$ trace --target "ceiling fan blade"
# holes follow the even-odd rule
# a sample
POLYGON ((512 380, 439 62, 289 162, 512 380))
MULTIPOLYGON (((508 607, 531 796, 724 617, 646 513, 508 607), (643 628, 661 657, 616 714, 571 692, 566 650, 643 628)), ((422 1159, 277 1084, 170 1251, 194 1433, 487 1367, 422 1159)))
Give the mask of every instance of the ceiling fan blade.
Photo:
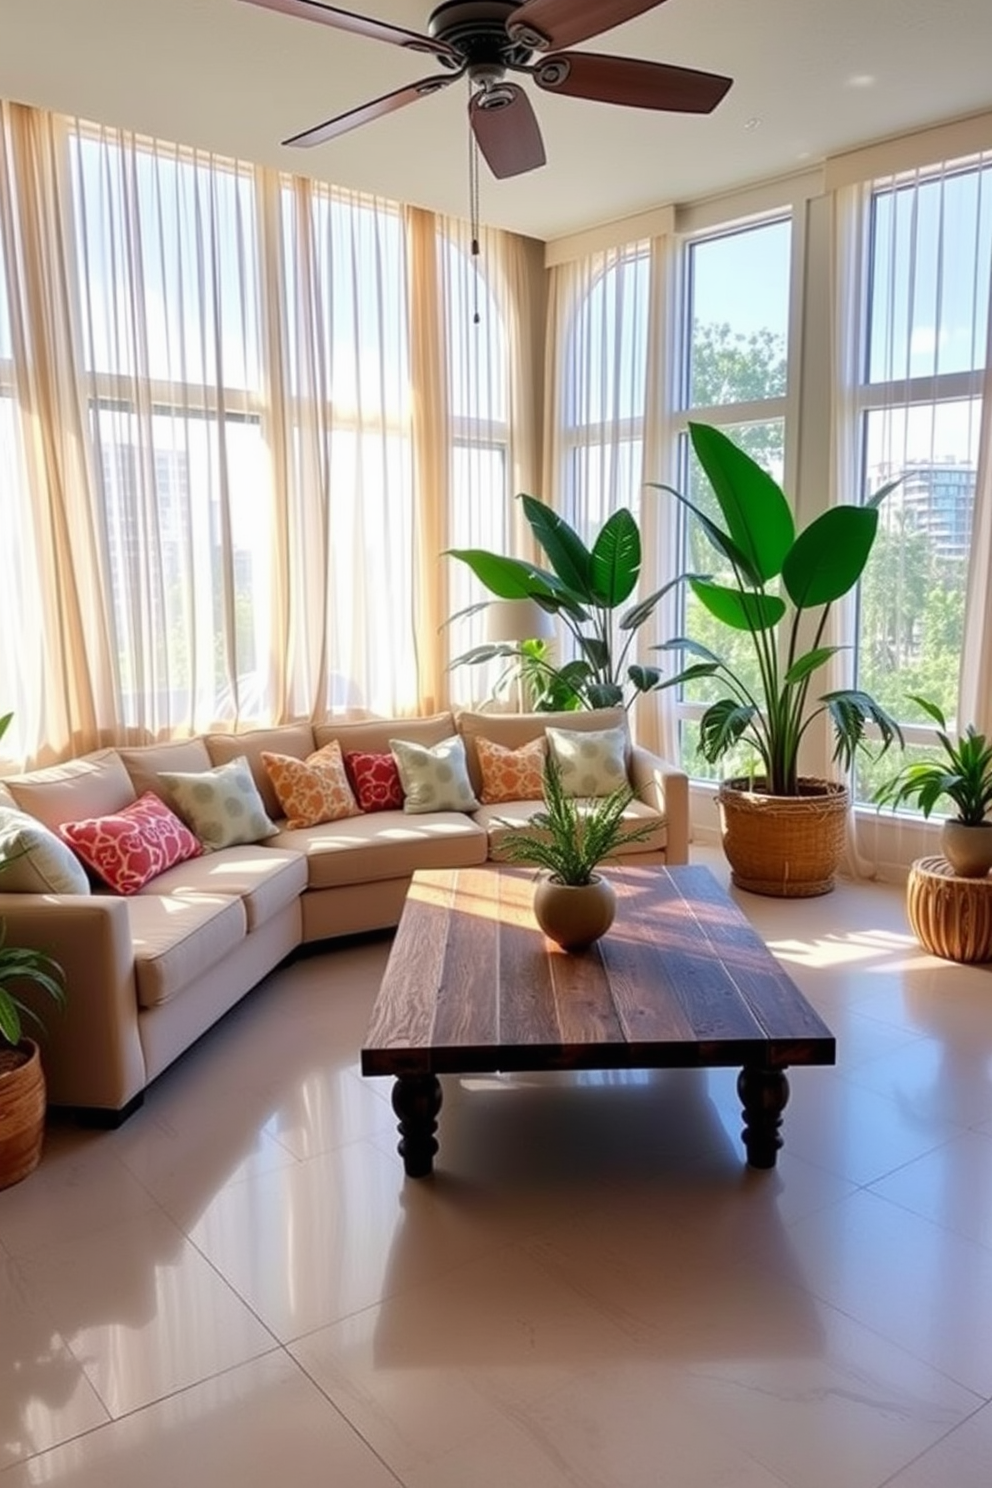
POLYGON ((710 113, 732 86, 732 78, 668 64, 582 52, 543 57, 530 71, 537 85, 547 91, 625 106, 688 113, 710 113))
POLYGON ((475 93, 470 100, 469 109, 470 122, 478 145, 493 175, 500 179, 514 176, 539 168, 547 162, 537 119, 527 95, 513 84, 500 83, 488 91, 475 93))
POLYGON ((432 54, 457 66, 460 60, 452 48, 445 42, 366 16, 323 4, 316 0, 243 0, 248 3, 273 11, 315 21, 363 36, 399 45, 411 50, 432 54))
POLYGON ((505 24, 512 40, 528 45, 533 49, 564 48, 598 35, 658 6, 664 0, 526 0, 505 24))
POLYGON ((359 126, 403 107, 448 85, 463 75, 463 71, 427 78, 406 86, 338 116, 319 125, 282 141, 284 145, 310 147, 316 146, 345 133, 359 126))

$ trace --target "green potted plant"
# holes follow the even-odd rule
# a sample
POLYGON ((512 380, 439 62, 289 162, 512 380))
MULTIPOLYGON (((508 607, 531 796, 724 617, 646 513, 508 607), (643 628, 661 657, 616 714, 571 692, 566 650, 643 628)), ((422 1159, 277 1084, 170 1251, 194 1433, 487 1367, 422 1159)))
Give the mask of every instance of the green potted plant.
POLYGON ((956 809, 956 815, 944 821, 941 831, 941 851, 958 876, 982 877, 992 868, 992 826, 986 815, 992 800, 992 743, 970 723, 954 743, 940 706, 918 695, 909 696, 934 721, 941 752, 936 758, 911 760, 877 790, 874 798, 879 805, 896 809, 905 804, 915 804, 928 819, 940 799, 948 798, 956 809))
POLYGON ((716 678, 723 694, 706 708, 700 724, 700 747, 708 763, 719 762, 738 745, 748 745, 760 762, 759 772, 722 781, 719 790, 724 845, 736 884, 756 892, 789 897, 824 893, 830 890, 843 845, 849 792, 842 782, 802 778, 799 773, 799 748, 815 718, 827 714, 835 736, 834 759, 846 773, 858 749, 866 746, 868 724, 877 726, 883 753, 901 734, 896 721, 864 690, 842 689, 814 694, 814 679, 840 647, 823 642, 831 606, 859 582, 877 531, 879 504, 897 482, 884 486, 864 506, 840 505, 830 508, 798 533, 786 496, 772 476, 717 428, 690 422, 690 440, 724 519, 723 528, 676 489, 657 485, 683 503, 723 561, 719 578, 684 575, 703 608, 731 635, 746 635, 753 668, 747 673, 709 647, 682 635, 658 646, 695 658, 662 685, 675 686, 702 678, 716 678))
MULTIPOLYGON (((556 667, 547 656, 518 655, 532 685, 539 681, 537 708, 554 711, 575 707, 595 709, 630 703, 634 697, 660 685, 661 670, 628 661, 638 630, 650 619, 671 583, 626 608, 640 577, 642 555, 640 531, 631 511, 621 507, 606 520, 590 549, 566 521, 537 498, 523 493, 519 498, 526 519, 551 569, 482 549, 449 549, 445 554, 467 564, 485 587, 498 599, 533 599, 546 611, 560 618, 574 639, 577 655, 556 667)), ((482 663, 497 656, 517 656, 515 646, 479 646, 457 658, 451 665, 482 663)))
MULTIPOLYGON (((41 1020, 19 995, 18 988, 33 983, 60 1005, 65 1001, 61 968, 49 955, 36 949, 10 946, 6 940, 6 925, 0 919, 0 1190, 20 1181, 37 1166, 41 1154, 45 1113, 45 1087, 38 1043, 22 1034, 25 1018, 41 1026, 41 1020)), ((0 717, 0 738, 6 730, 12 715, 0 717)))
POLYGON ((578 950, 590 944, 609 928, 615 913, 615 892, 608 879, 595 871, 604 858, 625 846, 646 840, 655 828, 651 822, 632 827, 626 825, 625 814, 635 795, 628 783, 603 797, 582 800, 566 793, 557 758, 549 750, 543 770, 543 794, 545 809, 534 814, 525 828, 511 828, 499 842, 500 853, 511 862, 534 865, 543 870, 535 886, 534 915, 545 934, 567 950, 578 950))

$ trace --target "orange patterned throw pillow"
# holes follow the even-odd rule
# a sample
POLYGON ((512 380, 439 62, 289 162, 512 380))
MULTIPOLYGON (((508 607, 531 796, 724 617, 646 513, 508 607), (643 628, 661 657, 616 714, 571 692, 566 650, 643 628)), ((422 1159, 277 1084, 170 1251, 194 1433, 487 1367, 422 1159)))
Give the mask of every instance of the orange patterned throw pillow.
POLYGON ((340 746, 337 740, 333 740, 303 761, 287 755, 263 752, 261 756, 286 817, 286 830, 300 829, 361 814, 346 774, 340 746))
POLYGON ((542 736, 515 750, 480 737, 476 741, 482 777, 481 801, 485 804, 541 800, 543 796, 543 771, 546 752, 546 739, 542 736))

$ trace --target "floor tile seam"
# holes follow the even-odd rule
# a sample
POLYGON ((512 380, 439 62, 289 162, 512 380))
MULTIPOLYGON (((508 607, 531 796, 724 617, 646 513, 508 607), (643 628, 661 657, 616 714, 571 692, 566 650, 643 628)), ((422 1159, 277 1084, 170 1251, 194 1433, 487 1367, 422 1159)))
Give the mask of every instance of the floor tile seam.
MULTIPOLYGON (((900 1049, 866 1060, 859 1061, 848 1069, 837 1069, 838 1076, 847 1083, 894 1102, 898 1097, 891 1096, 868 1078, 872 1064, 899 1058, 904 1050, 900 1049)), ((934 1119, 944 1124, 949 1124, 961 1131, 967 1131, 984 1121, 992 1120, 992 1097, 988 1107, 984 1112, 973 1119, 961 1120, 938 1115, 934 1119)))
MULTIPOLYGON (((895 1206, 913 1217, 945 1231, 956 1239, 972 1244, 992 1255, 992 1236, 986 1241, 955 1226, 939 1222, 895 1197, 877 1192, 875 1185, 886 1181, 905 1169, 912 1166, 917 1159, 912 1159, 890 1173, 861 1187, 865 1193, 895 1206)), ((923 1157, 931 1155, 927 1152, 923 1157)))
POLYGON ((989 1404, 988 1400, 980 1400, 973 1411, 959 1421, 940 1437, 919 1452, 907 1462, 903 1464, 879 1484, 877 1488, 886 1488, 924 1458, 946 1443, 951 1438, 965 1427, 989 1404))

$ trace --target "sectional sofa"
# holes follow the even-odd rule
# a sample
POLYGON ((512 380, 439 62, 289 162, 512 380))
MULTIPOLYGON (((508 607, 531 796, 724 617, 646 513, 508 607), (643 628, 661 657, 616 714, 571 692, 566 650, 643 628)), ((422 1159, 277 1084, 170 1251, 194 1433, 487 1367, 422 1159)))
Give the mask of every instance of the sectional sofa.
MULTIPOLYGON (((140 1103, 146 1087, 255 984, 302 945, 396 925, 413 871, 419 868, 475 865, 497 857, 505 822, 521 824, 540 808, 540 800, 502 802, 467 811, 376 810, 304 828, 287 829, 263 752, 305 761, 335 738, 344 752, 388 753, 391 739, 432 747, 457 734, 463 741, 472 786, 481 795, 480 738, 514 750, 541 736, 547 725, 584 731, 627 726, 623 709, 556 715, 441 713, 432 717, 295 724, 241 733, 212 733, 186 741, 102 751, 0 782, 0 804, 50 829, 120 811, 150 790, 169 801, 161 776, 210 771, 244 757, 276 830, 259 841, 230 846, 179 862, 127 896, 87 882, 80 892, 10 892, 0 873, 0 913, 10 944, 44 948, 63 965, 68 992, 65 1013, 45 1016, 48 1028, 42 1047, 50 1103, 87 1112, 89 1119, 116 1125, 140 1103)), ((627 771, 636 795, 629 815, 654 820, 657 830, 636 848, 640 861, 682 863, 688 858, 688 788, 683 772, 627 741, 627 771)))

